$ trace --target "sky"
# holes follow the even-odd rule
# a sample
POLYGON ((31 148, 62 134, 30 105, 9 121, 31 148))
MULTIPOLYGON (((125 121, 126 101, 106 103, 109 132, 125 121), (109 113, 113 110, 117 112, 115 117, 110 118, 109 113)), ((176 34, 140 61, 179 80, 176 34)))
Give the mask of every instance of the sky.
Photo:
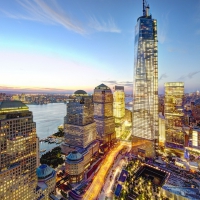
MULTIPOLYGON (((0 84, 0 91, 23 91, 72 92, 81 89, 91 93, 97 85, 103 83, 112 88, 116 85, 124 85, 126 93, 132 93, 134 58, 134 32, 137 20, 142 14, 142 0, 5 0, 0 0, 0 66, 1 71, 0 84)), ((192 92, 200 89, 200 0, 148 0, 152 17, 157 20, 158 28, 158 61, 159 83, 159 93, 164 93, 164 83, 182 81, 185 85, 185 92, 192 92)))

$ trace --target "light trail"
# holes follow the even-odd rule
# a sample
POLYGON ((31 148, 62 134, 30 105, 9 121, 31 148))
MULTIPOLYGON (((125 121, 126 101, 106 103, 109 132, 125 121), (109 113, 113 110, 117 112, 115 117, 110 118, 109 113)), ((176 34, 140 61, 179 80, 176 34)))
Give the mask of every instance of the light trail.
POLYGON ((114 160, 116 156, 123 148, 123 147, 131 145, 128 142, 128 144, 124 142, 122 143, 121 143, 116 147, 110 150, 103 161, 98 172, 97 173, 94 177, 93 181, 89 188, 86 192, 83 197, 84 200, 96 200, 105 182, 106 176, 110 168, 114 162, 114 160))

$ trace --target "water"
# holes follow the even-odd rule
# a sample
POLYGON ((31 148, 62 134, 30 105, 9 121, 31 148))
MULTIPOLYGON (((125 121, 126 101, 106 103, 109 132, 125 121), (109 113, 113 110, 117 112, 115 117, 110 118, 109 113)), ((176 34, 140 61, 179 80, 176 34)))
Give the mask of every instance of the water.
MULTIPOLYGON (((56 132, 57 132, 58 128, 58 126, 64 123, 64 117, 66 114, 66 104, 62 103, 49 103, 51 104, 37 105, 28 105, 29 109, 29 110, 33 112, 33 119, 35 123, 36 121, 36 132, 40 140, 46 138, 56 132)), ((42 149, 46 149, 46 151, 48 151, 57 146, 59 145, 55 143, 50 144, 44 142, 40 142, 40 150, 42 149)))
POLYGON ((131 111, 132 111, 133 101, 133 97, 125 97, 126 108, 131 111))

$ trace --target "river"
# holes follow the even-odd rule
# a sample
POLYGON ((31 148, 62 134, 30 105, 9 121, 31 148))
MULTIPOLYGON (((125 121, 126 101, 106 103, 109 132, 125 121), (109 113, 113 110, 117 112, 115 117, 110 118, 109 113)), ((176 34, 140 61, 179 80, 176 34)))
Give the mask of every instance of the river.
MULTIPOLYGON (((33 112, 33 119, 35 123, 36 121, 36 132, 39 138, 42 139, 46 138, 56 132, 59 125, 63 124, 64 120, 64 116, 66 115, 66 104, 62 103, 49 103, 51 104, 37 105, 26 105, 30 108, 28 109, 33 112)), ((50 144, 45 142, 40 142, 40 150, 46 149, 46 151, 48 151, 57 146, 59 145, 54 143, 50 144)))

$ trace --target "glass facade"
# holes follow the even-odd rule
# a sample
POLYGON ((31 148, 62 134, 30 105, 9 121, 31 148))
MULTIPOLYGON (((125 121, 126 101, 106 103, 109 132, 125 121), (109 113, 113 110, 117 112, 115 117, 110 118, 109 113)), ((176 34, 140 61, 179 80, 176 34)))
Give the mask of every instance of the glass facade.
POLYGON ((94 115, 94 106, 92 98, 92 96, 86 96, 85 94, 81 96, 74 95, 69 98, 71 99, 67 104, 67 114, 65 118, 64 119, 65 142, 67 144, 71 146, 75 146, 84 148, 86 147, 92 142, 96 139, 96 122, 95 124, 93 113, 94 115))
POLYGON ((165 131, 166 129, 166 146, 176 148, 183 149, 184 147, 184 140, 185 138, 184 133, 182 129, 182 123, 184 115, 183 111, 183 107, 184 87, 184 83, 182 82, 167 82, 169 83, 165 83, 165 100, 164 104, 165 112, 166 126, 165 131))
POLYGON ((92 96, 86 96, 82 97, 78 96, 71 96, 70 99, 71 99, 67 104, 67 114, 65 118, 65 123, 67 124, 82 125, 86 125, 94 122, 94 117, 93 115, 94 111, 94 107, 92 99, 92 96))
POLYGON ((134 71, 134 88, 133 95, 134 99, 133 104, 133 136, 142 138, 153 141, 153 144, 158 144, 158 60, 157 37, 157 21, 150 16, 143 16, 138 18, 137 24, 135 30, 135 48, 134 71))
POLYGON ((125 129, 125 98, 124 87, 122 86, 115 86, 115 90, 113 94, 113 100, 114 98, 113 107, 113 114, 115 118, 115 127, 116 137, 119 138, 123 133, 125 129))
POLYGON ((113 106, 114 104, 113 109, 114 113, 113 113, 116 119, 117 118, 123 118, 125 115, 125 94, 123 90, 115 90, 114 94, 113 92, 114 101, 113 106))

